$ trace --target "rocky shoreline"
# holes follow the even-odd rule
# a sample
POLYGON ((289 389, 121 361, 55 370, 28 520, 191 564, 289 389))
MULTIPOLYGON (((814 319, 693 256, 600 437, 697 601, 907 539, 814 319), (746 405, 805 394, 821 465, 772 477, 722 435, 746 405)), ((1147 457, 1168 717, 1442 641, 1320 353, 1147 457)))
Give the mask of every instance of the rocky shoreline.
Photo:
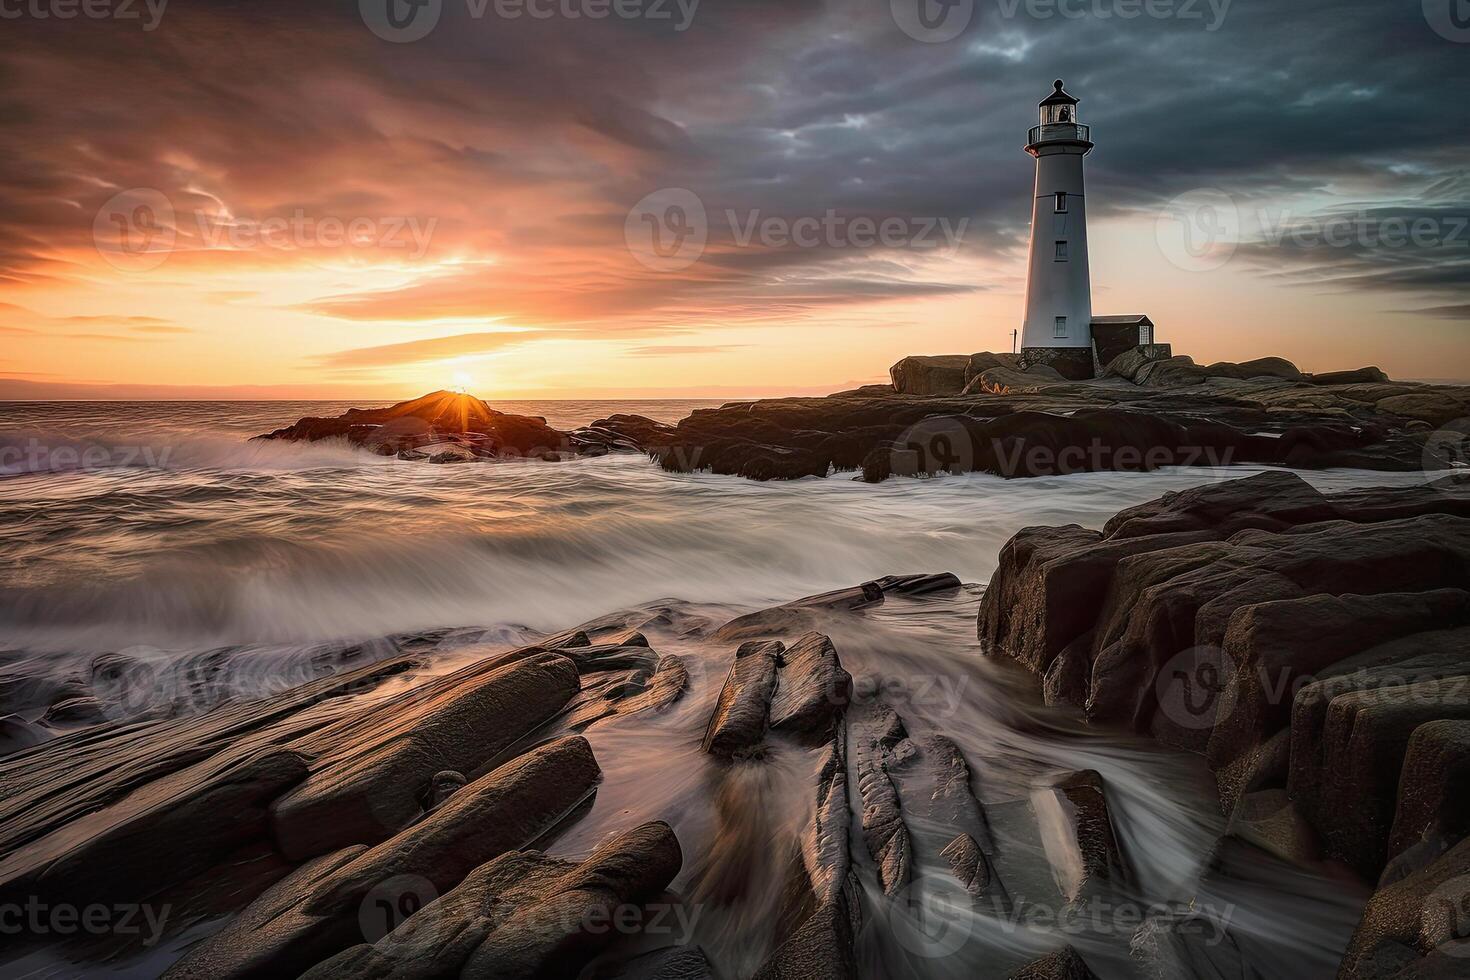
MULTIPOLYGON (((751 975, 766 978, 870 975, 863 939, 935 887, 932 868, 946 868, 947 896, 983 919, 1037 906, 1057 914, 1134 895, 1135 871, 1098 771, 1053 769, 1032 775, 1019 798, 1001 802, 977 790, 976 759, 844 665, 836 627, 896 604, 922 617, 961 593, 952 574, 892 576, 699 628, 660 608, 607 619, 515 649, 477 648, 474 631, 448 630, 390 638, 320 679, 261 700, 86 727, 0 759, 0 902, 149 902, 212 909, 168 977, 567 976, 714 977, 719 969, 698 945, 642 943, 650 918, 692 900, 667 891, 684 868, 712 856, 687 852, 670 820, 633 821, 577 858, 547 855, 545 848, 577 823, 609 777, 587 737, 612 719, 649 725, 683 702, 692 683, 685 658, 653 649, 649 636, 696 636, 726 652, 728 670, 701 724, 717 818, 715 840, 751 834, 732 787, 788 752, 811 762, 805 821, 793 845, 770 950, 751 975), (443 674, 426 670, 447 650, 465 665, 443 674), (589 926, 615 911, 628 919, 618 931, 589 926)), ((1192 896, 1139 922, 1128 946, 1136 968, 1151 976, 1255 976, 1251 938, 1218 921, 1202 932, 1199 901, 1271 869, 1322 868, 1375 890, 1340 963, 1340 980, 1458 976, 1466 931, 1455 911, 1470 893, 1470 827, 1461 778, 1470 768, 1470 594, 1470 480, 1323 495, 1291 473, 1270 473, 1175 494, 1119 513, 1103 529, 1027 528, 1012 538, 981 601, 976 628, 983 654, 1036 675, 1046 701, 1078 706, 1092 725, 1133 729, 1203 756, 1216 777, 1225 825, 1192 896)), ((1067 947, 1016 970, 1028 978, 1093 976, 1087 952, 1067 947)))
POLYGON ((1183 356, 1151 361, 1135 350, 1118 355, 1097 380, 1070 382, 1041 364, 1023 371, 1012 354, 907 357, 891 368, 892 382, 821 397, 745 400, 696 411, 674 426, 635 415, 616 415, 572 431, 553 430, 542 418, 508 415, 473 397, 441 391, 382 410, 352 410, 334 419, 308 418, 259 438, 313 441, 338 437, 381 455, 439 464, 511 458, 554 461, 618 451, 644 452, 669 472, 706 471, 758 480, 792 479, 856 471, 864 481, 939 473, 986 472, 1013 479, 1105 470, 1144 471, 1166 466, 1256 464, 1302 469, 1353 468, 1387 471, 1444 470, 1463 463, 1470 432, 1470 387, 1392 382, 1376 367, 1308 376, 1280 357, 1202 366, 1183 356))

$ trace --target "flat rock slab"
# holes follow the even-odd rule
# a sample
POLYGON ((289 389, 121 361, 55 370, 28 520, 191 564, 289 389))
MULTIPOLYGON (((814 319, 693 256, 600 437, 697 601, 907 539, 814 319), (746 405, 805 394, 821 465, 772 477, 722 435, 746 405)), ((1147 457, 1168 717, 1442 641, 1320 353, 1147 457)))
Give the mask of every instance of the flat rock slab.
POLYGON ((499 855, 528 845, 592 794, 601 772, 585 739, 574 736, 537 748, 462 788, 425 819, 370 849, 351 848, 344 859, 309 863, 253 904, 222 932, 202 942, 169 971, 170 978, 208 978, 245 977, 298 973, 360 939, 359 916, 365 899, 394 879, 406 879, 437 896, 457 886, 473 869, 499 855))
POLYGON ((303 974, 313 980, 365 977, 394 978, 442 976, 520 978, 575 975, 600 949, 627 932, 644 905, 660 895, 680 869, 683 854, 669 825, 653 821, 610 839, 582 862, 554 859, 535 851, 509 852, 481 866, 450 892, 416 912, 375 943, 348 948, 303 974), (611 928, 614 913, 623 925, 611 928))
POLYGON ((1071 903, 1083 898, 1087 888, 1109 883, 1123 885, 1127 879, 1126 869, 1113 828, 1101 776, 1094 770, 1082 770, 1061 775, 1033 791, 1032 801, 1042 833, 1042 840, 1061 893, 1071 903))
POLYGON ((453 685, 410 709, 397 708, 373 736, 374 741, 313 771, 304 784, 275 803, 272 815, 273 836, 282 854, 297 861, 354 843, 373 844, 386 839, 420 816, 433 773, 448 769, 470 774, 533 729, 555 716, 580 689, 576 663, 558 654, 542 653, 453 685))

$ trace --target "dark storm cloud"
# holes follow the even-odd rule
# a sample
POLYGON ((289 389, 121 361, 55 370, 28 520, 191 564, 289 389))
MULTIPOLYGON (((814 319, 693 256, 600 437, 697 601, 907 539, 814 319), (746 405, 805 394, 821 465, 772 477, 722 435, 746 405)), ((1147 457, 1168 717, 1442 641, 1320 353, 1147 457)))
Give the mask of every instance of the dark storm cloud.
MULTIPOLYGON (((732 245, 718 218, 727 211, 795 219, 827 212, 968 223, 959 254, 1013 256, 1024 249, 1031 168, 1020 147, 1052 77, 1066 77, 1099 144, 1088 165, 1093 214, 1157 214, 1177 193, 1215 187, 1253 210, 1288 197, 1345 193, 1369 209, 1442 219, 1470 213, 1464 172, 1470 137, 1461 95, 1470 81, 1470 47, 1437 35, 1415 3, 1235 0, 1202 19, 1102 16, 1127 0, 1053 6, 1007 0, 980 0, 968 29, 947 43, 922 44, 897 29, 887 0, 740 3, 703 0, 687 30, 649 19, 473 18, 465 0, 445 0, 441 24, 422 42, 389 44, 366 29, 356 2, 175 0, 158 29, 145 35, 106 22, 6 22, 0 133, 18 151, 0 157, 0 276, 23 282, 72 274, 60 253, 90 244, 96 208, 120 187, 162 187, 185 211, 217 197, 259 216, 292 211, 431 214, 439 220, 435 247, 513 255, 516 265, 463 271, 394 290, 317 300, 308 309, 352 319, 498 315, 537 325, 602 321, 607 330, 699 320, 798 316, 835 303, 969 291, 993 284, 951 281, 932 253, 879 247, 732 245), (711 216, 710 248, 693 270, 649 275, 620 253, 627 209, 665 186, 694 190, 711 216)), ((1465 306, 1464 255, 1451 248, 1301 248, 1288 240, 1245 244, 1242 257, 1291 282, 1405 294, 1438 317, 1465 306)))

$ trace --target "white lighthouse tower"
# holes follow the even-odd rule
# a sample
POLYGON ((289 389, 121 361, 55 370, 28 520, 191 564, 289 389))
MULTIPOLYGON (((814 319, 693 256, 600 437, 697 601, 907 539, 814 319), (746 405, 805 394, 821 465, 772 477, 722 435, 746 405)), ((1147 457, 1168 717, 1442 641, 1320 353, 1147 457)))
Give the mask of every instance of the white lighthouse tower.
POLYGON ((1092 316, 1083 167, 1083 157, 1093 149, 1089 127, 1077 122, 1077 99, 1066 93, 1062 79, 1055 81, 1054 91, 1040 103, 1040 124, 1030 129, 1026 151, 1036 159, 1036 167, 1026 301, 1020 356, 1022 367, 1040 363, 1052 366, 1070 379, 1093 377, 1092 316))

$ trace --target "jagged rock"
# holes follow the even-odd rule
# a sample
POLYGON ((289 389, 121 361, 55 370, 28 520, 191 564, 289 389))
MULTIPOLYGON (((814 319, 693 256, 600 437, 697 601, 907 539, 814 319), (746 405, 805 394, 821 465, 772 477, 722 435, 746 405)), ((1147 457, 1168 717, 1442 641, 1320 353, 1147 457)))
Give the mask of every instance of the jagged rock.
POLYGON ((894 364, 889 371, 894 390, 903 394, 925 396, 958 394, 965 388, 966 374, 972 358, 967 355, 940 355, 936 356, 909 356, 894 364))
POLYGON ((1008 543, 982 601, 976 629, 986 653, 1011 658, 1044 678, 1048 696, 1078 702, 1092 722, 1127 724, 1181 747, 1204 753, 1217 778, 1227 814, 1262 790, 1288 790, 1292 804, 1252 818, 1265 845, 1301 860, 1312 853, 1314 832, 1327 853, 1374 880, 1390 859, 1424 841, 1391 870, 1405 874, 1454 842, 1424 829, 1439 818, 1420 813, 1404 818, 1411 829, 1398 845, 1389 842, 1398 802, 1420 805, 1400 787, 1413 785, 1430 811, 1445 811, 1444 792, 1419 763, 1409 784, 1405 770, 1411 736, 1423 724, 1470 718, 1470 665, 1463 652, 1470 632, 1470 596, 1464 589, 1470 554, 1470 482, 1453 478, 1423 485, 1322 494, 1287 472, 1192 489, 1118 513, 1099 533, 1076 527, 1024 529, 1008 543))
POLYGON ((244 742, 148 782, 108 806, 77 816, 37 843, 12 852, 0 864, 0 892, 43 894, 53 901, 135 901, 158 887, 206 870, 245 844, 265 838, 268 806, 278 795, 307 777, 307 762, 299 752, 276 746, 256 747, 244 742))
POLYGON ((717 701, 702 743, 704 751, 728 758, 753 752, 762 744, 767 726, 770 703, 776 684, 778 659, 786 648, 778 641, 750 641, 740 647, 717 701))
POLYGON ((1093 769, 1065 773, 1033 791, 1032 804, 1042 831, 1042 840, 1060 890, 1067 900, 1074 902, 1083 897, 1084 890, 1099 883, 1109 882, 1120 885, 1127 881, 1127 873, 1113 828, 1101 776, 1093 769))
POLYGON ((1413 731, 1406 750, 1399 787, 1396 811, 1387 851, 1403 871, 1415 870, 1437 857, 1455 842, 1470 835, 1470 795, 1464 791, 1470 784, 1470 721, 1435 720, 1421 725, 1413 731))
POLYGON ((988 860, 974 839, 968 834, 961 834, 956 837, 941 851, 941 855, 948 861, 951 871, 972 896, 980 896, 989 884, 991 879, 991 871, 988 860))
POLYGON ((782 664, 774 694, 771 699, 769 717, 771 729, 816 742, 830 741, 836 729, 837 722, 852 696, 852 677, 843 668, 830 639, 812 631, 792 642, 781 655, 782 664))
POLYGON ((408 968, 418 975, 513 978, 573 975, 619 934, 610 921, 612 911, 639 907, 658 896, 677 873, 683 861, 678 841, 666 823, 643 824, 605 843, 582 863, 551 858, 535 851, 506 853, 473 871, 451 892, 415 913, 376 944, 352 946, 303 974, 313 980, 354 977, 401 977, 408 968))
POLYGON ((1470 921, 1464 911, 1470 904, 1470 839, 1466 839, 1424 868, 1375 892, 1368 902, 1340 967, 1339 980, 1378 980, 1400 976, 1464 976, 1465 957, 1452 956, 1453 964, 1440 961, 1443 966, 1456 966, 1461 972, 1437 973, 1413 972, 1420 957, 1433 956, 1437 950, 1453 950, 1456 954, 1470 951, 1464 941, 1470 934, 1470 921))
POLYGON ((412 711, 392 704, 368 743, 354 745, 351 753, 316 767, 304 784, 277 802, 272 811, 273 836, 284 855, 298 860, 354 843, 377 844, 422 815, 420 801, 433 773, 450 768, 470 775, 512 743, 556 714, 580 689, 576 665, 565 656, 541 652, 481 676, 450 684, 412 711))
POLYGON ((572 447, 567 435, 548 426, 543 418, 512 415, 495 410, 480 398, 439 390, 419 398, 378 409, 351 409, 336 418, 304 417, 296 423, 256 438, 313 441, 330 438, 344 438, 349 442, 381 453, 409 453, 412 460, 425 445, 435 447, 425 454, 433 462, 462 462, 489 456, 533 458, 572 447), (457 446, 436 445, 453 441, 457 446))
POLYGON ((859 927, 853 900, 845 894, 838 898, 824 903, 805 919, 788 940, 780 945, 755 974, 753 980, 853 980, 858 974, 852 943, 859 927))
POLYGON ((462 788, 425 819, 372 848, 351 847, 309 863, 252 903, 223 930, 195 947, 166 974, 171 978, 231 978, 298 973, 360 940, 359 909, 373 892, 400 878, 438 896, 455 887, 475 868, 500 854, 527 846, 592 793, 601 772, 585 739, 575 736, 553 742, 517 758, 462 788))
POLYGON ((1328 853, 1374 879, 1387 861, 1387 842, 1392 827, 1400 777, 1410 736, 1420 725, 1439 719, 1470 719, 1470 675, 1425 681, 1407 686, 1348 693, 1333 700, 1323 734, 1322 766, 1332 778, 1320 780, 1322 800, 1313 810, 1314 822, 1322 829, 1328 853))
POLYGON ((1011 974, 1009 980, 1096 980, 1096 976, 1072 946, 1067 946, 1034 960, 1019 970, 1011 974))
POLYGON ((879 882, 885 894, 894 895, 907 888, 911 877, 912 845, 909 829, 904 822, 898 794, 889 769, 903 765, 914 751, 901 720, 891 708, 879 702, 866 702, 854 706, 848 717, 848 750, 855 763, 862 806, 861 821, 867 849, 878 869, 879 882))
MULTIPOLYGON (((1016 477, 1094 470, 1148 469, 1177 464, 1264 463, 1302 468, 1345 466, 1408 471, 1451 466, 1403 428, 1407 419, 1379 409, 1361 388, 1394 389, 1380 397, 1407 392, 1402 386, 1320 385, 1268 376, 1243 379, 1210 374, 1208 369, 1177 359, 1151 362, 1138 370, 1139 388, 1117 382, 1047 383, 1034 393, 938 395, 843 393, 822 398, 792 398, 737 402, 691 413, 651 452, 663 468, 679 472, 702 470, 761 479, 789 479, 861 468, 866 481, 878 481, 894 475, 981 471, 1016 477)), ((1250 370, 1272 370, 1270 363, 1250 370)))

